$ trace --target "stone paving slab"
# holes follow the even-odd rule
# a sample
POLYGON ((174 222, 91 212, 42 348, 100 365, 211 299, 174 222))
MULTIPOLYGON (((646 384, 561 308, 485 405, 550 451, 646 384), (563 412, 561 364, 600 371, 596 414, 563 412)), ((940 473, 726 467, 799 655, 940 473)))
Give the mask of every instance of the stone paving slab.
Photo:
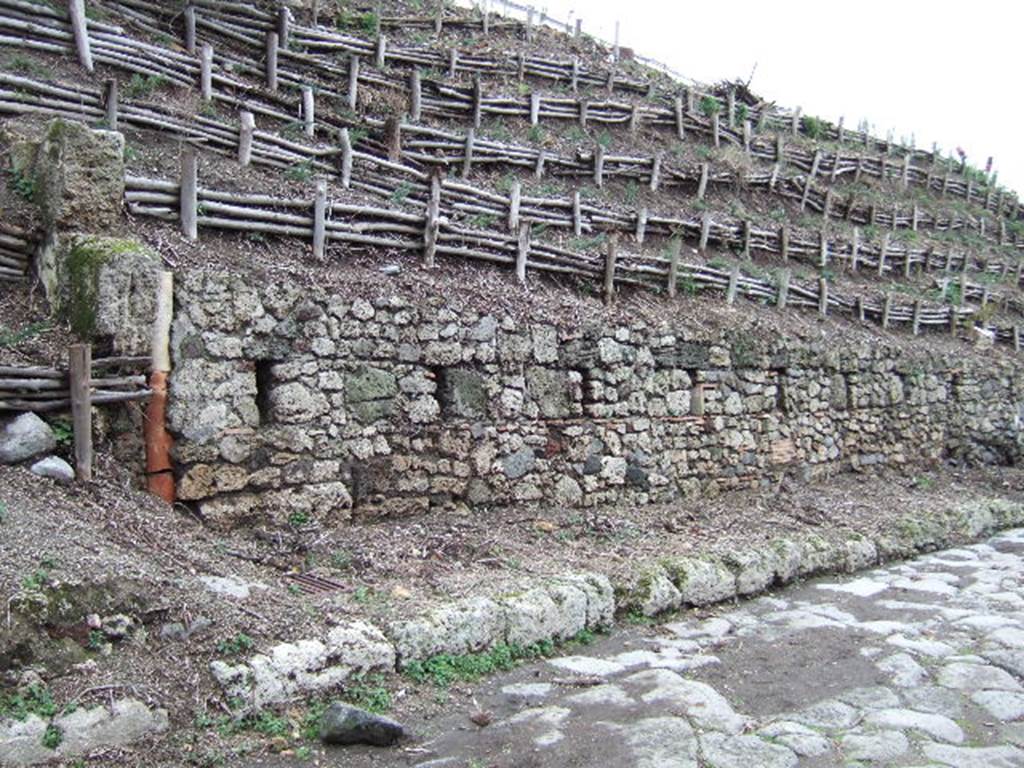
POLYGON ((496 712, 495 722, 487 728, 449 728, 403 764, 499 768, 598 766, 658 768, 824 768, 828 766, 951 766, 955 768, 1024 768, 1024 530, 1013 530, 974 546, 960 547, 844 579, 821 580, 723 608, 714 615, 686 615, 626 642, 616 636, 569 656, 537 664, 480 687, 480 704, 496 712), (592 688, 567 685, 574 676, 595 678, 592 688))

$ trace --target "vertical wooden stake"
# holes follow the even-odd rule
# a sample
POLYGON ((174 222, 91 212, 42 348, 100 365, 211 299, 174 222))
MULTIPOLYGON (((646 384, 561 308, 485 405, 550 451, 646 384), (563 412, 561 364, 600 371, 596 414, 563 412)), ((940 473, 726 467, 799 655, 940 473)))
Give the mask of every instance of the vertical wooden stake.
POLYGON ((304 85, 301 89, 302 113, 304 128, 304 133, 307 138, 312 139, 315 137, 315 100, 313 87, 304 85))
POLYGON ((884 296, 882 318, 882 328, 887 330, 889 326, 892 303, 892 298, 891 294, 887 292, 884 296))
POLYGON ((473 152, 475 140, 475 132, 473 128, 469 128, 466 133, 462 173, 462 178, 467 178, 471 172, 473 160, 473 152))
POLYGON ((436 172, 431 175, 431 193, 427 208, 424 235, 424 266, 429 269, 435 267, 436 247, 437 237, 439 229, 439 218, 441 191, 440 175, 436 172))
POLYGON ((674 298, 677 293, 677 285, 678 269, 682 245, 682 241, 680 237, 675 237, 670 241, 669 250, 669 264, 667 290, 670 297, 674 298))
POLYGON ((278 34, 275 32, 268 32, 266 40, 266 84, 269 91, 277 91, 278 87, 278 34))
POLYGON ((713 142, 716 148, 720 147, 720 116, 716 111, 711 117, 712 126, 713 142))
POLYGON ((574 235, 579 238, 582 234, 581 196, 579 189, 573 191, 573 202, 572 206, 574 235))
POLYGON ((508 224, 510 232, 516 232, 519 228, 521 197, 521 184, 518 180, 512 183, 509 200, 509 207, 508 224))
POLYGON ((850 265, 850 269, 852 272, 856 272, 858 268, 858 263, 860 243, 860 235, 859 228, 854 227, 852 235, 850 265))
POLYGON ((889 234, 884 232, 879 250, 879 257, 877 274, 880 276, 884 276, 886 265, 886 261, 889 239, 889 234))
POLYGON ((347 102, 349 109, 353 111, 356 109, 358 97, 358 83, 360 64, 360 60, 358 56, 352 55, 349 60, 349 70, 347 102))
POLYGON ((645 237, 648 215, 648 211, 646 207, 643 207, 637 215, 637 220, 635 232, 635 238, 638 245, 642 245, 644 241, 645 237))
POLYGON ((458 61, 459 55, 456 48, 449 49, 448 64, 448 74, 449 78, 454 78, 458 67, 458 61))
POLYGON ((701 219, 701 230, 699 244, 699 250, 701 255, 706 258, 712 220, 709 212, 703 212, 701 219))
POLYGON ((795 136, 799 135, 801 124, 801 114, 802 108, 797 106, 792 116, 791 131, 792 135, 795 136))
POLYGON ((240 124, 239 133, 238 160, 243 167, 249 165, 251 161, 252 149, 255 126, 254 114, 246 109, 239 112, 239 120, 240 124))
POLYGON ((783 261, 788 261, 789 257, 789 246, 790 234, 788 225, 783 225, 780 229, 779 237, 780 241, 780 254, 783 261))
POLYGON ((778 276, 778 291, 776 304, 779 309, 786 309, 788 298, 789 285, 791 277, 790 269, 782 269, 778 276))
POLYGON ((661 167, 663 163, 663 153, 659 152, 655 154, 652 163, 652 168, 650 182, 650 190, 657 193, 660 183, 661 167))
POLYGON ((579 56, 574 56, 572 60, 571 79, 570 83, 571 89, 574 93, 578 92, 578 82, 580 67, 579 56))
POLYGON ((401 121, 398 116, 391 115, 386 118, 384 128, 386 136, 388 157, 389 161, 396 163, 400 162, 402 153, 401 121))
POLYGON ((679 140, 685 140, 685 135, 684 117, 683 108, 683 103, 681 95, 676 95, 674 102, 675 120, 676 122, 677 136, 679 140))
POLYGON ((279 41, 279 48, 286 49, 289 47, 290 33, 290 9, 283 5, 278 8, 277 30, 279 41))
POLYGON ((525 285, 526 281, 526 270, 530 247, 531 232, 529 224, 524 223, 519 227, 519 232, 516 263, 516 276, 519 283, 525 285))
POLYGON ((738 265, 734 265, 730 272, 726 295, 726 303, 729 305, 734 305, 737 293, 740 270, 738 265))
POLYGON ((348 128, 342 128, 339 133, 339 137, 342 151, 341 169, 342 183, 344 189, 349 189, 351 185, 351 179, 353 164, 353 150, 348 128))
POLYGON ((69 0, 69 14, 80 65, 90 73, 94 72, 94 67, 88 33, 88 23, 85 11, 85 0, 69 0))
POLYGON ((472 119, 474 128, 479 129, 481 125, 482 115, 482 89, 479 76, 474 76, 472 87, 472 96, 473 100, 472 107, 472 119))
POLYGON ((828 311, 828 284, 826 278, 820 276, 818 283, 818 312, 821 317, 827 317, 828 311))
POLYGON ((182 146, 180 162, 180 219, 182 232, 187 239, 194 241, 198 236, 198 159, 195 147, 187 144, 182 146))
POLYGON ((104 96, 105 118, 106 125, 108 130, 114 131, 118 131, 118 81, 113 78, 106 80, 104 84, 104 96))
POLYGON ((213 55, 213 47, 208 43, 204 43, 200 50, 200 82, 201 98, 203 103, 208 105, 212 100, 212 77, 213 55))
POLYGON ((603 187, 604 148, 601 144, 596 144, 594 151, 594 180, 596 185, 599 189, 603 187))
POLYGON ((313 209, 314 226, 313 231, 313 252, 316 259, 323 260, 325 255, 326 237, 326 218, 327 184, 325 180, 318 180, 316 185, 313 209))
POLYGON ((913 304, 912 331, 913 335, 919 335, 920 331, 921 311, 921 303, 920 299, 916 299, 913 304))
POLYGON ((69 347, 69 383, 73 427, 75 468, 77 480, 91 483, 93 456, 90 388, 91 390, 91 346, 86 344, 74 344, 69 347))
POLYGON ((196 31, 196 11, 193 6, 189 5, 184 8, 184 45, 188 54, 193 56, 196 55, 197 38, 196 31))
POLYGON ((614 279, 617 255, 617 235, 613 234, 608 241, 605 263, 603 292, 604 294, 604 303, 609 306, 612 302, 615 294, 614 279))
POLYGON ((375 64, 378 69, 383 69, 386 64, 386 58, 387 36, 381 35, 377 40, 376 44, 375 59, 375 64))
POLYGON ((415 122, 421 121, 422 112, 422 77, 419 68, 415 68, 411 71, 410 78, 410 118, 415 122))
POLYGON ((535 91, 530 94, 530 123, 535 126, 539 124, 539 118, 541 102, 541 95, 535 91))
POLYGON ((698 184, 697 195, 698 200, 703 200, 705 199, 709 176, 709 163, 702 163, 700 166, 700 175, 698 184))

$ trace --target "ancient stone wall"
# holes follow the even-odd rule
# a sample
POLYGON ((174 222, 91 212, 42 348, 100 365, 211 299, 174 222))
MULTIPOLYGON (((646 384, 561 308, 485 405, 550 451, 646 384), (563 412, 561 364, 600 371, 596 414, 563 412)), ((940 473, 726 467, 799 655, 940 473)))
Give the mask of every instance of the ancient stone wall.
POLYGON ((694 338, 684 329, 641 325, 563 329, 543 322, 520 324, 508 317, 411 304, 398 298, 374 304, 315 295, 293 284, 258 284, 220 273, 197 273, 179 279, 173 340, 175 367, 171 382, 170 428, 176 433, 181 495, 214 524, 227 526, 259 520, 340 522, 354 515, 409 514, 440 505, 481 506, 540 501, 561 506, 667 502, 725 489, 777 482, 785 471, 805 476, 876 465, 897 465, 949 456, 987 462, 1016 461, 1022 448, 1019 424, 1024 388, 1021 368, 996 355, 953 360, 907 357, 884 347, 814 349, 781 341, 769 349, 740 334, 727 341, 694 338))

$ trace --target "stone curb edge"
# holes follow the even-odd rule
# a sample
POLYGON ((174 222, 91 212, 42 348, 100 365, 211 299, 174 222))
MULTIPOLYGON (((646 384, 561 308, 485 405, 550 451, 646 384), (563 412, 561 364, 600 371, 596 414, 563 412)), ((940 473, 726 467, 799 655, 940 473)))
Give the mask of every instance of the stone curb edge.
POLYGON ((778 538, 763 546, 716 555, 664 557, 641 565, 630 583, 615 583, 600 573, 581 573, 534 580, 529 587, 518 593, 464 598, 436 607, 417 617, 390 622, 383 629, 361 620, 334 627, 325 638, 282 643, 237 665, 214 660, 210 670, 228 695, 256 708, 335 688, 351 677, 374 671, 394 672, 439 654, 458 655, 486 650, 502 643, 524 646, 539 642, 568 640, 582 631, 612 627, 618 614, 650 617, 685 607, 701 607, 751 595, 801 579, 833 573, 852 573, 890 561, 978 539, 998 530, 1024 524, 1024 503, 989 498, 925 516, 902 515, 874 539, 855 533, 836 543, 814 534, 798 538, 778 538))

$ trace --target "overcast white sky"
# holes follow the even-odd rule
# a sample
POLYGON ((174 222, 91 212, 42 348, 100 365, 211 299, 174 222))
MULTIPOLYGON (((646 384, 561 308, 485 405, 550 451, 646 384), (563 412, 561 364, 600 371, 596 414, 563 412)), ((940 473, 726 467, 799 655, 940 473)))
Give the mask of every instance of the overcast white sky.
MULTIPOLYGON (((886 0, 863 0, 841 3, 801 0, 702 2, 677 0, 531 0, 557 18, 582 17, 584 30, 612 40, 616 18, 621 21, 621 44, 667 64, 689 78, 706 83, 738 78, 746 80, 758 65, 750 87, 762 97, 835 122, 843 114, 847 126, 855 128, 865 118, 883 138, 893 128, 897 139, 914 134, 918 146, 928 149, 934 140, 946 152, 959 145, 967 152, 969 163, 981 168, 992 154, 1000 183, 1019 190, 1024 188, 1024 154, 1017 148, 1024 121, 1024 106, 1019 87, 1023 59, 1021 35, 1024 5, 1014 1, 973 0, 969 2, 886 0)), ((501 0, 492 0, 491 7, 500 10, 501 0)))

